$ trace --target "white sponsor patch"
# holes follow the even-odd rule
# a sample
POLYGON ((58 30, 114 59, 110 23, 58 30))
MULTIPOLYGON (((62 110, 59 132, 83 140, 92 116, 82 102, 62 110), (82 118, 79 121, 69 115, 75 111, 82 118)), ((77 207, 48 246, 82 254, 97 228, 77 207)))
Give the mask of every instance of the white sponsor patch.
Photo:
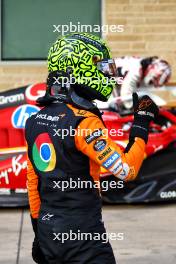
POLYGON ((115 161, 119 159, 120 155, 116 152, 114 152, 111 156, 106 159, 106 161, 101 165, 107 169, 109 169, 115 162, 115 161))
POLYGON ((127 163, 124 163, 123 166, 123 170, 117 175, 119 179, 124 180, 126 180, 124 179, 128 176, 130 169, 127 163))
POLYGON ((154 118, 154 114, 150 112, 142 111, 138 111, 138 114, 141 115, 152 116, 150 117, 154 118))
POLYGON ((37 114, 35 117, 35 119, 41 119, 55 122, 59 121, 61 118, 65 116, 66 115, 62 114, 57 116, 52 116, 45 114, 37 114))
POLYGON ((123 168, 122 161, 120 157, 117 161, 118 162, 114 162, 116 163, 108 170, 110 171, 115 175, 119 173, 120 173, 120 172, 123 168))

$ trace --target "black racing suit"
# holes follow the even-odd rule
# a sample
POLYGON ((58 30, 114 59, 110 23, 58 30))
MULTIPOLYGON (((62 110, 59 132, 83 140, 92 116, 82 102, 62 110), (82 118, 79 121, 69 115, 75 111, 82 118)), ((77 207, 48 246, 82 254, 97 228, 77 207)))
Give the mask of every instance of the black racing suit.
MULTIPOLYGON (((27 120, 26 127, 26 138, 28 146, 28 157, 35 174, 39 178, 36 182, 40 200, 39 205, 36 197, 33 206, 38 208, 39 214, 37 215, 38 221, 37 235, 41 249, 49 263, 66 264, 76 263, 83 264, 112 264, 116 263, 110 244, 102 238, 106 232, 102 221, 101 208, 101 200, 98 188, 87 187, 75 189, 68 187, 63 190, 61 188, 61 183, 73 181, 89 181, 93 183, 94 180, 90 174, 90 162, 89 158, 78 150, 75 145, 74 136, 69 135, 64 137, 59 134, 64 129, 77 128, 79 124, 83 119, 87 118, 86 111, 82 110, 76 109, 77 113, 67 105, 63 103, 53 103, 49 106, 44 108, 27 120), (63 233, 69 234, 69 238, 63 242, 61 240, 63 233), (94 239, 97 233, 100 239, 94 239), (82 234, 87 234, 86 238, 82 234)), ((30 178, 32 174, 28 173, 28 184, 30 193, 30 178)), ((31 192, 29 199, 33 199, 35 195, 31 192)))

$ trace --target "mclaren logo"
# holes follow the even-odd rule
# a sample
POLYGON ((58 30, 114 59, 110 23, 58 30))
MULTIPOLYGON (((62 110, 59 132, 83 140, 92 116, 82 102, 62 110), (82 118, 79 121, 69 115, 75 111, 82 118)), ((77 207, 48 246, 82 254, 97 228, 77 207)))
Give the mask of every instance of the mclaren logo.
POLYGON ((56 122, 57 121, 65 116, 65 114, 61 114, 57 116, 52 116, 45 114, 37 114, 35 118, 36 119, 41 119, 45 120, 52 121, 56 122))

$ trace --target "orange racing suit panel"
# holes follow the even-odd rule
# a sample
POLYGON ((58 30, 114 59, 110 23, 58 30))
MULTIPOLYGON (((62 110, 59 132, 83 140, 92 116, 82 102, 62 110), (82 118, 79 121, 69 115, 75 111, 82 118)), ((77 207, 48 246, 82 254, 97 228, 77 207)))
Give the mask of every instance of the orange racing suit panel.
POLYGON ((95 117, 89 117, 83 120, 79 125, 77 129, 78 132, 75 137, 75 142, 77 149, 89 157, 92 170, 93 178, 97 180, 97 172, 100 173, 96 165, 102 166, 110 172, 120 179, 127 181, 135 179, 142 164, 144 158, 145 150, 145 143, 143 139, 136 137, 134 143, 128 152, 124 153, 118 145, 108 136, 107 131, 102 121, 98 117, 94 116, 95 117))
MULTIPOLYGON (((69 108, 73 111, 75 116, 79 115, 83 117, 77 128, 77 133, 75 133, 74 140, 76 149, 86 155, 89 159, 89 172, 95 182, 99 180, 100 170, 100 166, 102 166, 113 174, 117 177, 121 179, 126 181, 135 179, 143 161, 145 150, 145 142, 140 138, 136 138, 128 153, 124 153, 121 149, 107 134, 107 130, 104 125, 101 119, 93 113, 83 110, 82 111, 68 105, 69 108)), ((39 211, 41 203, 39 194, 38 189, 38 184, 39 180, 37 175, 34 170, 32 164, 28 158, 28 168, 27 172, 28 188, 29 202, 30 206, 31 214, 33 218, 38 218, 39 211)))
POLYGON ((31 214, 33 218, 38 218, 39 211, 40 205, 41 204, 38 189, 38 176, 36 174, 30 161, 28 157, 27 159, 27 167, 28 165, 27 174, 27 182, 28 194, 30 209, 31 214))

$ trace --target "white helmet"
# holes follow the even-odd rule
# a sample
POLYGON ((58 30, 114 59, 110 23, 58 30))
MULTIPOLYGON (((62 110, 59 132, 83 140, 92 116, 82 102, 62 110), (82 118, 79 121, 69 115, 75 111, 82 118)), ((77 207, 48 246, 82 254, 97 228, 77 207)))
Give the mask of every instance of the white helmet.
POLYGON ((171 76, 171 67, 168 62, 157 58, 156 58, 152 61, 151 65, 150 63, 149 65, 144 73, 144 77, 143 81, 145 85, 154 85, 155 87, 159 87, 167 83, 171 76))

